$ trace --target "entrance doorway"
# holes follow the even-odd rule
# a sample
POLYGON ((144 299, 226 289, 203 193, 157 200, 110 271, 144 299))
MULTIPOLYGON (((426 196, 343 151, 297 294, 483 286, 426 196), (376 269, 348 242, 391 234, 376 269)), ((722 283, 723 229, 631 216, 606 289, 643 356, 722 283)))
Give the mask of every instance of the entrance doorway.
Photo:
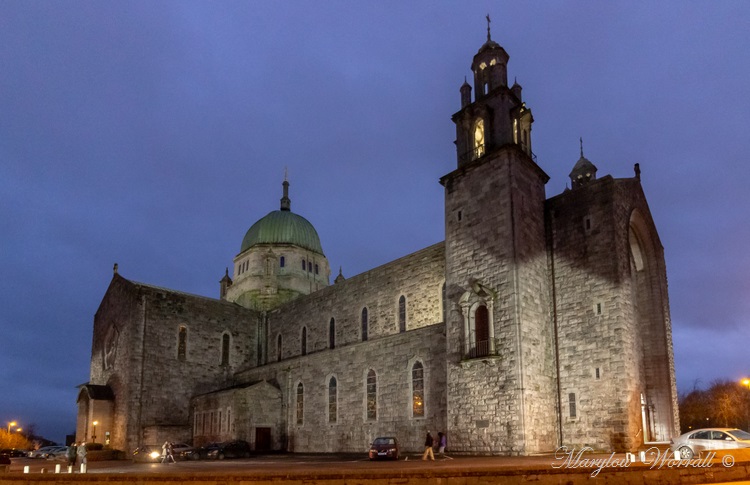
POLYGON ((271 427, 256 427, 255 438, 255 451, 271 451, 271 427))

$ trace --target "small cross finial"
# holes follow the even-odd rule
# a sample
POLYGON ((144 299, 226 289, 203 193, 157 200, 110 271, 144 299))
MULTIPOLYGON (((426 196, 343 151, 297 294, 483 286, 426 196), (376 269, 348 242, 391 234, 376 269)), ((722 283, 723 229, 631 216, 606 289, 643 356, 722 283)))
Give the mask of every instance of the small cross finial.
POLYGON ((583 152, 583 146, 582 137, 580 137, 580 155, 582 159, 584 157, 583 152))
POLYGON ((490 22, 491 22, 489 14, 486 15, 487 25, 487 40, 489 41, 491 40, 490 31, 490 22))

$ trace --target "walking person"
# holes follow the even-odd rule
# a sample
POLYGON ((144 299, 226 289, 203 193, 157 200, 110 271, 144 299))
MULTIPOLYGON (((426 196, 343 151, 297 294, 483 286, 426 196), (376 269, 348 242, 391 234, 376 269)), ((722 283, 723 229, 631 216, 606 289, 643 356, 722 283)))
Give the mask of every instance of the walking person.
POLYGON ((432 436, 428 430, 425 441, 425 448, 424 453, 422 457, 422 461, 427 460, 428 455, 433 462, 435 459, 433 449, 434 444, 434 440, 432 436))
POLYGON ((167 440, 164 443, 162 447, 162 458, 161 463, 175 463, 173 452, 173 446, 171 442, 167 440))
POLYGON ((439 432, 438 435, 438 455, 446 459, 452 459, 445 454, 445 450, 447 446, 447 436, 443 432, 439 432))
POLYGON ((68 465, 68 469, 69 473, 72 473, 77 461, 77 456, 78 450, 75 442, 70 444, 67 450, 66 455, 68 465))
POLYGON ((80 458, 81 470, 82 474, 87 472, 87 454, 86 443, 85 441, 80 444, 77 448, 77 453, 80 458))

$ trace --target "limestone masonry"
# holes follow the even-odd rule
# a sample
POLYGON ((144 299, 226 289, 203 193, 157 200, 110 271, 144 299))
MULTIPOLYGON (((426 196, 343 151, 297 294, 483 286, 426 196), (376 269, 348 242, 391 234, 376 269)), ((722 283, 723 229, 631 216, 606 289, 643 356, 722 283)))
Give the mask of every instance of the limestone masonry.
POLYGON ((549 199, 545 194, 546 176, 531 150, 532 113, 522 99, 522 86, 507 84, 508 53, 489 36, 473 59, 474 84, 460 86, 461 109, 455 114, 457 158, 456 169, 439 179, 445 190, 445 241, 346 280, 340 272, 331 285, 329 264, 313 224, 292 211, 288 181, 284 181, 280 209, 262 218, 246 232, 232 268, 221 280, 218 300, 127 280, 116 271, 94 319, 90 382, 79 387, 77 441, 97 439, 127 452, 143 444, 157 444, 167 440, 198 444, 237 439, 249 441, 253 449, 301 452, 364 451, 376 436, 397 436, 404 451, 420 451, 427 431, 447 433, 451 453, 523 455, 554 450, 560 445, 632 452, 647 442, 668 441, 679 430, 666 273, 663 250, 641 186, 638 165, 632 178, 597 177, 597 167, 581 154, 571 173, 571 189, 549 199))

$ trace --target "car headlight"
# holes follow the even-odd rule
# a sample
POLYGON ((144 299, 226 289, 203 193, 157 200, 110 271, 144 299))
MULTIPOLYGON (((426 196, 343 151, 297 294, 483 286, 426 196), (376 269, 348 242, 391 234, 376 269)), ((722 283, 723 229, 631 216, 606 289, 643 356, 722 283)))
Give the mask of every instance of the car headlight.
POLYGON ((160 453, 156 451, 153 451, 149 454, 150 458, 155 459, 159 457, 160 457, 161 454, 160 453))

